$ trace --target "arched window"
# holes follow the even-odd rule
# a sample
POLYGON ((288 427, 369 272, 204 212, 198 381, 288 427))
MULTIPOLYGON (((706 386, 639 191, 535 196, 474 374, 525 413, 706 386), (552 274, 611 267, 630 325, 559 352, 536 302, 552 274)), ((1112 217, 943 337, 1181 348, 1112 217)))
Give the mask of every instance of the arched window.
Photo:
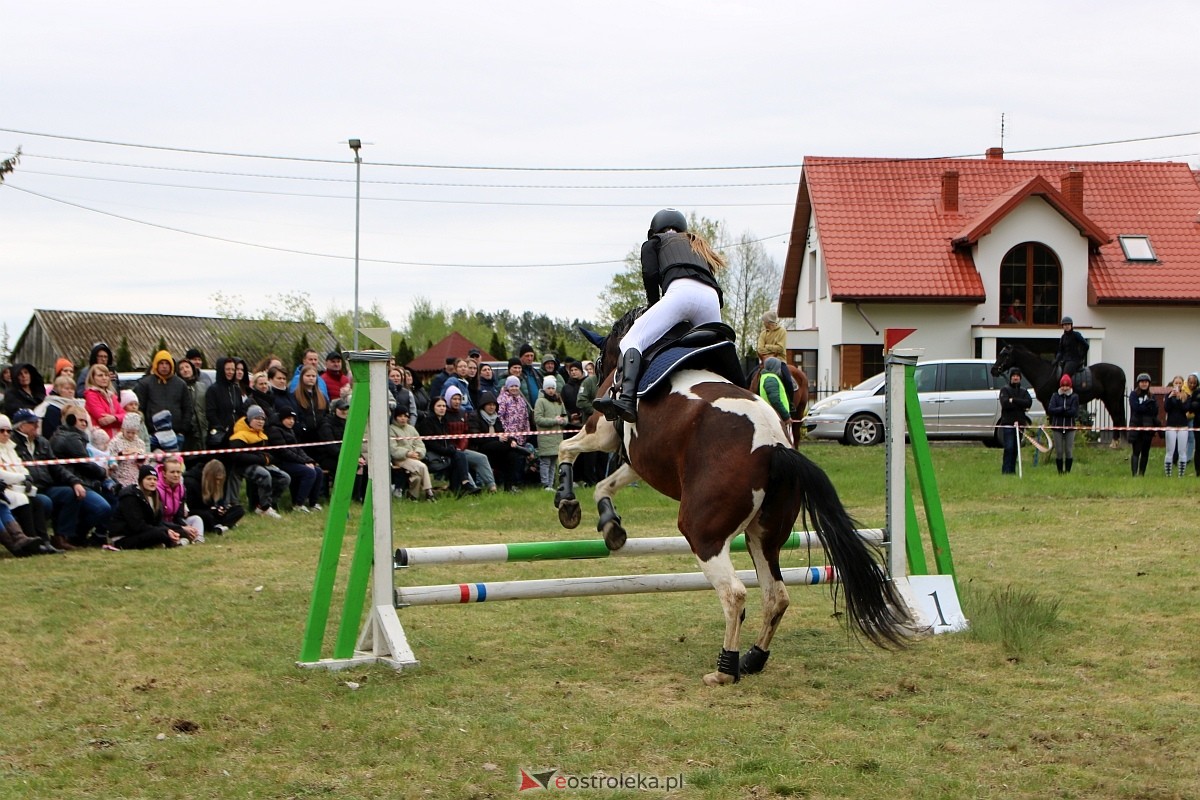
POLYGON ((1000 325, 1057 325, 1060 319, 1061 301, 1061 269, 1059 260, 1051 249, 1038 242, 1025 242, 1011 249, 1001 260, 999 278, 1000 325))

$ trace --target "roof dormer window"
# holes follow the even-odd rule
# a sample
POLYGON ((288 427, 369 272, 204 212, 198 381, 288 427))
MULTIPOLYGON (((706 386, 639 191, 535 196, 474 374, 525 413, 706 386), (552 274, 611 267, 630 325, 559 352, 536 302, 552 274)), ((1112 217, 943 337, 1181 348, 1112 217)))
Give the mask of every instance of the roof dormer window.
POLYGON ((1127 261, 1158 261, 1148 235, 1119 235, 1118 238, 1127 261))

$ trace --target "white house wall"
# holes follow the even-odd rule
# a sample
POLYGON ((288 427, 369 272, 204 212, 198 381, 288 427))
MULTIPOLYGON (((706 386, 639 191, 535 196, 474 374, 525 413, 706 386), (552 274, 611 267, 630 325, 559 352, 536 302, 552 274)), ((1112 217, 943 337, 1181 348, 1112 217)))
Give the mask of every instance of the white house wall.
POLYGON ((1093 363, 1102 360, 1123 367, 1131 386, 1134 377, 1133 362, 1135 348, 1163 348, 1164 375, 1153 377, 1164 383, 1177 374, 1185 376, 1191 372, 1200 371, 1200 351, 1194 345, 1200 312, 1196 308, 1166 306, 1154 307, 1118 307, 1100 306, 1090 309, 1095 316, 1102 319, 1105 332, 1102 352, 1095 354, 1094 344, 1089 353, 1089 361, 1093 363))
POLYGON ((1043 243, 1058 256, 1062 270, 1062 314, 1072 316, 1077 326, 1085 327, 1097 324, 1087 304, 1088 239, 1054 208, 1041 198, 1035 196, 1028 198, 996 224, 988 234, 980 238, 974 250, 974 262, 980 274, 988 301, 979 308, 974 324, 997 325, 1000 321, 999 282, 999 265, 1006 254, 1015 246, 1031 241, 1043 243))

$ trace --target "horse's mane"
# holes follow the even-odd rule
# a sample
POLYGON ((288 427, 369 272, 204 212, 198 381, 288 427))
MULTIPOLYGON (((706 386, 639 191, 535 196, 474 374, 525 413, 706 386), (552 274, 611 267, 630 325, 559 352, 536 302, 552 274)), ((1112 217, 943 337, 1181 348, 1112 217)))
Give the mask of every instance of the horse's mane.
POLYGON ((619 342, 625 335, 640 316, 647 310, 648 306, 638 306, 631 309, 620 318, 614 322, 608 334, 604 338, 599 347, 600 354, 596 361, 596 373, 602 381, 610 369, 605 362, 605 353, 611 340, 619 342))
POLYGON ((647 310, 648 306, 638 306, 631 309, 615 322, 609 332, 608 337, 616 335, 618 340, 625 335, 640 316, 647 310))

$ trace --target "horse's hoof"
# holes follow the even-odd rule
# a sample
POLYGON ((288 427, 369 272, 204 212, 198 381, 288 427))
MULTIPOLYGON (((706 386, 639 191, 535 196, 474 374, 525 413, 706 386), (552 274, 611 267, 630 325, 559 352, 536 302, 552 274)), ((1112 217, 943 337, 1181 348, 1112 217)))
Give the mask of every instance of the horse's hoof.
POLYGON ((603 527, 604 539, 606 546, 609 551, 615 551, 620 549, 625 543, 627 539, 627 534, 624 528, 617 521, 611 521, 603 527))
POLYGON ((581 509, 578 500, 571 499, 562 501, 558 508, 558 514, 561 526, 568 529, 574 529, 581 523, 581 509))
POLYGON ((739 664, 739 669, 742 674, 756 674, 763 670, 770 655, 769 651, 764 651, 756 645, 752 645, 741 658, 739 664))
POLYGON ((735 683, 735 678, 731 675, 716 671, 703 675, 703 681, 705 685, 712 687, 731 684, 735 683))

